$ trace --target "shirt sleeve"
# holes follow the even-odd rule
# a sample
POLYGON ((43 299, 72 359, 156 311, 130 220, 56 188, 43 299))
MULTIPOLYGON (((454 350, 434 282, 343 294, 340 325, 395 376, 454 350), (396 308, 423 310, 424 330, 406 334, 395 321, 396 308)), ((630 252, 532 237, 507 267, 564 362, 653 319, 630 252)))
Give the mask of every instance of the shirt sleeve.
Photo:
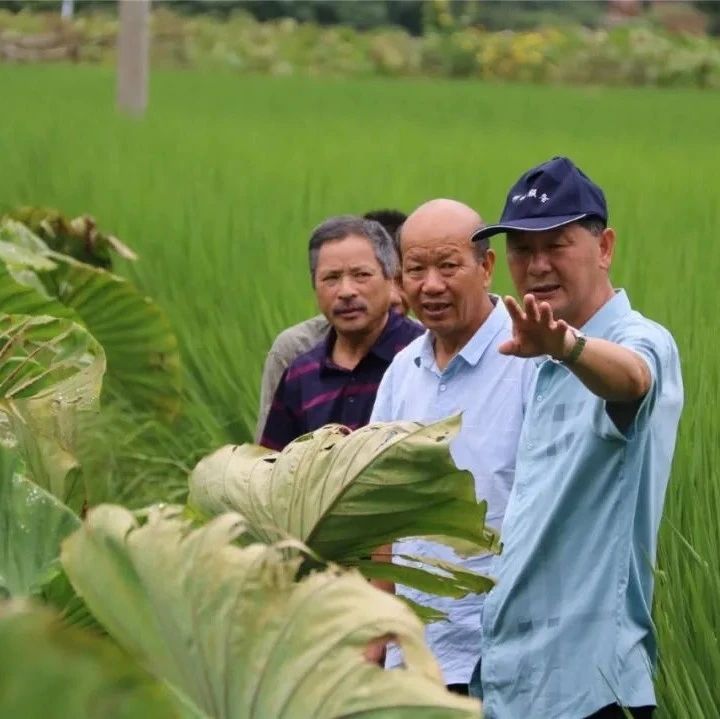
POLYGON ((642 399, 634 403, 617 403, 598 399, 598 408, 595 414, 596 428, 600 435, 610 439, 629 440, 642 430, 649 420, 663 390, 665 376, 673 362, 679 362, 676 347, 671 335, 661 326, 643 318, 627 320, 606 339, 634 352, 642 358, 649 370, 651 381, 649 390, 642 399))
POLYGON ((287 382, 287 369, 282 375, 272 401, 260 440, 262 446, 275 450, 281 450, 293 440, 305 433, 303 425, 300 419, 299 404, 291 386, 287 382))
POLYGON ((268 353, 264 366, 261 382, 259 408, 254 441, 259 442, 262 434, 273 399, 283 373, 298 356, 308 350, 323 338, 327 333, 329 326, 324 316, 320 315, 281 331, 275 339, 268 353))
POLYGON ((288 365, 286 358, 279 354, 271 348, 264 364, 260 388, 260 396, 257 423, 255 433, 255 439, 256 443, 260 443, 274 397, 276 391, 282 376, 288 365))

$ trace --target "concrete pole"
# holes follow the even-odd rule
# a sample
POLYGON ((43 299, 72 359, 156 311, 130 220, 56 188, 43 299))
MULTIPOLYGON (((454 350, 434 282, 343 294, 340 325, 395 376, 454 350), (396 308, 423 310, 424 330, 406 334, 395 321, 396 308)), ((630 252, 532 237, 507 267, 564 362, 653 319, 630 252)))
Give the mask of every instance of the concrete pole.
POLYGON ((119 22, 117 68, 117 104, 121 110, 140 117, 147 107, 148 95, 149 53, 150 35, 149 30, 150 0, 119 0, 119 22))
POLYGON ((73 18, 74 12, 74 0, 62 0, 61 11, 61 16, 63 19, 70 20, 73 18))

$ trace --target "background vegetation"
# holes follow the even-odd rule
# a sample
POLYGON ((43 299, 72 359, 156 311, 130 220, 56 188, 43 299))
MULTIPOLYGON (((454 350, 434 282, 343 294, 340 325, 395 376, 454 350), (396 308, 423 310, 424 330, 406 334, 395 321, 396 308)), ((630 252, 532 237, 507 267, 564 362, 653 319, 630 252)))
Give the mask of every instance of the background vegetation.
MULTIPOLYGON (((714 27, 714 16, 688 4, 656 3, 644 14, 617 24, 608 23, 607 3, 597 2, 371 2, 352 2, 155 3, 152 24, 152 60, 155 67, 225 68, 243 74, 326 76, 457 77, 558 84, 651 85, 720 88, 720 40, 703 34, 714 27)), ((21 47, 23 35, 57 33, 77 61, 110 64, 114 62, 117 19, 108 3, 82 4, 73 22, 60 23, 58 12, 2 11, 0 2, 0 57, 37 57, 38 51, 21 47)), ((700 6, 708 9, 720 4, 708 3, 700 6)), ((47 10, 48 4, 30 6, 47 10)))
MULTIPOLYGON (((686 405, 662 534, 655 613, 662 653, 658 686, 663 718, 716 718, 720 712, 718 629, 720 625, 720 493, 717 398, 720 391, 720 369, 714 309, 720 254, 714 240, 720 228, 717 177, 719 95, 686 90, 566 89, 455 82, 240 77, 230 72, 158 72, 153 76, 151 112, 141 124, 117 116, 113 109, 113 73, 104 67, 5 67, 0 67, 4 131, 0 136, 0 212, 25 203, 57 206, 72 216, 87 211, 140 254, 137 263, 116 263, 116 270, 133 278, 168 313, 182 353, 182 412, 172 423, 113 399, 82 434, 83 462, 108 472, 107 498, 140 507, 153 499, 183 499, 189 470, 198 458, 223 443, 248 440, 254 423, 261 364, 275 331, 314 312, 306 268, 305 245, 309 229, 327 215, 390 206, 407 210, 431 196, 455 197, 477 207, 488 220, 498 216, 507 187, 526 167, 557 154, 568 154, 607 190, 612 223, 620 233, 613 280, 627 289, 636 308, 672 329, 680 347, 686 388, 686 405)), ((496 291, 510 291, 500 241, 496 291)))

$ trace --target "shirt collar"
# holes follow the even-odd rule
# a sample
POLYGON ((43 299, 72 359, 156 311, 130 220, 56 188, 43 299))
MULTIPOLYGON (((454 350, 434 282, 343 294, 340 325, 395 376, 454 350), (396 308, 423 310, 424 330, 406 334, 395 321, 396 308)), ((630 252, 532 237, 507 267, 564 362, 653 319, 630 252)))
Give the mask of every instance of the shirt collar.
POLYGON ((628 297, 624 289, 614 290, 614 296, 609 300, 580 328, 583 333, 592 336, 602 335, 607 327, 617 320, 629 314, 632 310, 628 297))
MULTIPOLYGON (((606 328, 615 321, 629 314, 632 310, 626 291, 623 289, 616 289, 614 293, 613 297, 609 300, 579 329, 585 334, 589 336, 601 336, 606 328)), ((556 361, 545 355, 532 358, 537 366, 548 360, 556 362, 556 361)))
MULTIPOLYGON (((386 324, 378 338, 368 351, 366 355, 373 354, 389 364, 395 356, 397 349, 394 339, 394 334, 404 321, 404 317, 390 309, 386 324)), ((337 336, 335 329, 331 327, 324 342, 324 348, 323 365, 329 368, 338 369, 332 360, 332 353, 337 336)))
MULTIPOLYGON (((495 305, 493 309, 480 327, 459 352, 457 356, 472 366, 476 366, 492 341, 502 329, 508 326, 509 316, 504 304, 497 295, 490 295, 491 302, 495 305)), ((429 369, 435 367, 435 359, 433 337, 431 331, 426 331, 418 348, 414 361, 417 366, 421 365, 429 369)))

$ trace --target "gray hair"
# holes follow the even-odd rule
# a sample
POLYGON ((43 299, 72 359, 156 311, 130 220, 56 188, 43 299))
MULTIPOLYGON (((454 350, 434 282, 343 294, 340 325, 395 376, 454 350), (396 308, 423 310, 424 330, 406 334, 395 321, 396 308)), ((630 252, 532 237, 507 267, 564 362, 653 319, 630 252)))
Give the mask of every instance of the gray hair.
POLYGON ((591 215, 578 221, 577 224, 579 225, 596 237, 600 236, 606 228, 606 224, 604 220, 598 216, 594 215, 591 215))
POLYGON ((474 256, 477 262, 482 262, 485 258, 486 255, 490 247, 490 241, 489 237, 486 237, 472 242, 474 256))
POLYGON ((375 257, 381 267, 384 277, 388 279, 394 278, 398 269, 398 258, 392 238, 379 222, 352 215, 332 217, 326 220, 314 229, 311 235, 309 243, 309 261, 312 284, 315 288, 315 278, 320 250, 322 246, 328 242, 338 241, 352 235, 366 238, 372 245, 375 257))

